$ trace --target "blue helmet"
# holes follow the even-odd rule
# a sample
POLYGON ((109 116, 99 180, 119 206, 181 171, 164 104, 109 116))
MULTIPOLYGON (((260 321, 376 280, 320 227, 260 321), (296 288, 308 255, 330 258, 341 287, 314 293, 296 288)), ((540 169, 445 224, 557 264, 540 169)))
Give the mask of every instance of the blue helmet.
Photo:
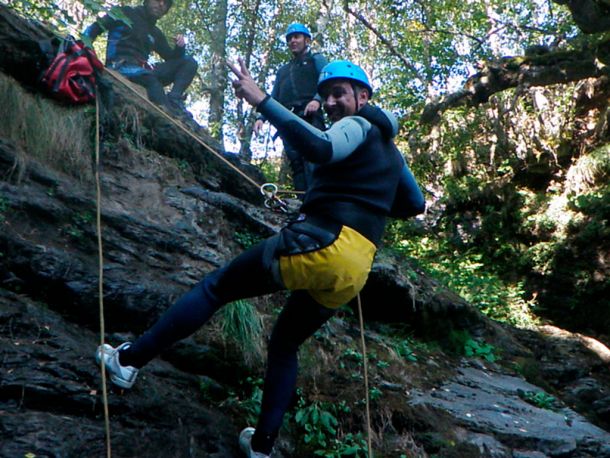
POLYGON ((349 61, 341 60, 331 62, 324 66, 319 76, 318 83, 318 93, 321 93, 322 86, 328 81, 336 79, 347 79, 365 87, 369 93, 369 97, 372 97, 373 91, 367 75, 363 69, 357 65, 349 61))
POLYGON ((300 33, 306 36, 311 39, 312 39, 312 35, 308 28, 304 25, 300 23, 293 23, 288 26, 288 27, 285 33, 285 37, 287 41, 288 40, 290 35, 297 33, 300 33))

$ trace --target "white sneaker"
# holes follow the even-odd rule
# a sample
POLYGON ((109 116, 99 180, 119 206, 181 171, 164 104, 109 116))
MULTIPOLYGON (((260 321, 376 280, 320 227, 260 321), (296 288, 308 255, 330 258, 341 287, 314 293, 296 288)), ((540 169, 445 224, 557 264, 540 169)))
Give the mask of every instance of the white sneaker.
POLYGON ((122 388, 127 389, 131 388, 134 384, 139 370, 131 366, 122 366, 119 361, 119 351, 127 348, 132 345, 130 342, 126 342, 115 348, 108 344, 104 344, 98 347, 96 353, 96 360, 98 364, 101 364, 101 359, 103 356, 106 369, 110 375, 110 380, 116 385, 122 388))
POLYGON ((270 458, 270 456, 262 453, 253 451, 251 445, 251 440, 256 428, 251 427, 247 427, 240 432, 239 439, 239 444, 241 449, 245 454, 247 458, 270 458))

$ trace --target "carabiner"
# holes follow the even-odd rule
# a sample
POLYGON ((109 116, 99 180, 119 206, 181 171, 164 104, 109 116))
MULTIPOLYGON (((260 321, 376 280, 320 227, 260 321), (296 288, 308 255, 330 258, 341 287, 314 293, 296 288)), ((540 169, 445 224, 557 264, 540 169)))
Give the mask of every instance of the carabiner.
POLYGON ((261 193, 265 198, 264 203, 265 207, 270 209, 274 211, 283 212, 287 212, 287 206, 285 202, 277 196, 278 188, 276 184, 272 183, 265 183, 260 186, 261 193))
POLYGON ((278 187, 276 184, 272 183, 268 182, 270 183, 265 183, 260 186, 260 190, 261 194, 267 198, 272 198, 275 196, 278 191, 278 187))

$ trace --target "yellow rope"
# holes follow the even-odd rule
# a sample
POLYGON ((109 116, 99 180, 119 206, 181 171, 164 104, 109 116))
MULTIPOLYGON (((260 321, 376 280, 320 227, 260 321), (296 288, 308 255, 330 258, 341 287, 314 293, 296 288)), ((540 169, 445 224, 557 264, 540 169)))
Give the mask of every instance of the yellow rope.
MULTIPOLYGON (((96 222, 98 249, 99 267, 98 289, 99 301, 100 331, 100 345, 104 345, 105 329, 103 295, 103 256, 101 226, 101 197, 100 174, 100 131, 99 108, 99 101, 96 96, 96 115, 95 156, 96 198, 96 222)), ((105 359, 101 357, 102 388, 105 424, 106 444, 107 458, 111 458, 111 451, 110 428, 107 386, 105 367, 105 359)))
POLYGON ((370 405, 369 393, 368 372, 368 368, 367 353, 364 332, 364 324, 360 293, 358 295, 358 305, 360 329, 362 353, 363 359, 363 366, 365 390, 366 411, 367 431, 368 457, 373 458, 372 449, 372 432, 371 428, 370 405))

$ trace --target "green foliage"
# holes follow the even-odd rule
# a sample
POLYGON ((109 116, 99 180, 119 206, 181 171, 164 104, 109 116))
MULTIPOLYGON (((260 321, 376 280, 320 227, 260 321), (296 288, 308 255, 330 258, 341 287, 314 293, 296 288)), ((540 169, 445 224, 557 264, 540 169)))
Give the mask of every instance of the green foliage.
POLYGON ((191 167, 190 163, 186 160, 181 158, 176 158, 175 161, 179 170, 184 174, 188 173, 192 170, 191 167))
POLYGON ((363 362, 363 357, 361 352, 351 348, 348 348, 343 352, 342 357, 346 358, 357 363, 358 366, 361 366, 363 362))
POLYGON ((556 410, 556 405, 557 401, 556 398, 542 391, 527 391, 519 390, 518 393, 521 398, 527 402, 539 408, 543 409, 552 410, 556 410))
POLYGON ((64 30, 73 27, 76 23, 69 11, 56 2, 48 2, 32 0, 16 0, 11 6, 17 11, 21 13, 40 20, 50 21, 57 27, 64 30))
POLYGON ((259 415, 263 392, 262 389, 264 382, 262 378, 248 377, 240 385, 239 394, 233 391, 229 391, 229 396, 221 403, 221 407, 232 407, 237 408, 247 424, 256 424, 259 415))
POLYGON ((316 401, 308 405, 300 405, 295 414, 295 420, 296 424, 302 427, 305 432, 303 439, 305 443, 310 445, 315 448, 325 448, 329 443, 328 437, 336 436, 336 428, 338 421, 334 415, 327 409, 332 409, 332 404, 319 402, 316 401))
POLYGON ((408 339, 404 339, 397 342, 392 347, 396 354, 408 361, 414 362, 418 360, 418 359, 414 352, 412 348, 411 343, 408 339))
POLYGON ((368 455, 368 449, 366 441, 361 433, 354 434, 350 433, 346 433, 341 439, 331 439, 328 449, 322 450, 315 450, 314 455, 329 458, 354 457, 355 458, 366 458, 368 455))
POLYGON ((468 339, 464 345, 464 352, 465 356, 470 357, 481 357, 485 359, 490 362, 494 362, 497 360, 497 356, 494 354, 495 348, 494 346, 471 339, 468 339))
POLYGON ((7 200, 4 196, 0 196, 0 223, 4 222, 6 218, 6 213, 9 209, 10 208, 7 200))
POLYGON ((261 242, 263 238, 251 232, 247 231, 240 231, 236 230, 234 233, 234 238, 245 250, 261 242))
POLYGON ((366 457, 367 451, 367 445, 361 434, 348 433, 339 438, 337 429, 339 425, 337 418, 340 414, 349 413, 350 409, 346 406, 345 402, 335 403, 316 401, 307 404, 299 389, 300 396, 294 419, 296 424, 303 432, 302 436, 304 444, 313 451, 313 455, 329 458, 350 457, 366 457))
POLYGON ((496 350, 494 346, 477 340, 473 339, 468 331, 461 330, 459 331, 452 331, 449 336, 449 340, 452 347, 457 352, 467 357, 476 358, 482 358, 490 362, 494 362, 498 360, 498 357, 495 353, 496 350))
POLYGON ((75 241, 81 243, 85 241, 85 230, 90 229, 95 217, 93 213, 89 212, 78 212, 72 215, 70 223, 63 228, 63 232, 75 241))
POLYGON ((529 326, 535 322, 532 313, 532 303, 528 298, 522 282, 507 282, 494 272, 494 268, 484 263, 484 255, 473 248, 462 253, 446 239, 441 237, 427 236, 419 237, 415 236, 395 242, 393 248, 398 251, 406 253, 410 256, 414 256, 425 270, 442 284, 455 291, 490 317, 497 320, 520 326, 529 326))
POLYGON ((271 160, 267 158, 255 163, 260 168, 264 175, 267 182, 271 182, 276 183, 279 181, 280 167, 281 163, 278 161, 271 160))

